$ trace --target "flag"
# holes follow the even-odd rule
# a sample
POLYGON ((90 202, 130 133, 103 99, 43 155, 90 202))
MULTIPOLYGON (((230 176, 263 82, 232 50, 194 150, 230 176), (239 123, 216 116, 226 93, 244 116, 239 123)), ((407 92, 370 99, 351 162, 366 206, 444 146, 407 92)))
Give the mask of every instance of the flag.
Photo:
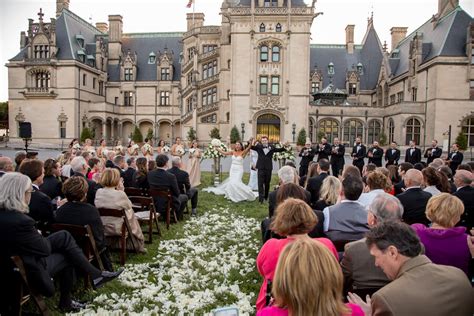
POLYGON ((194 0, 189 0, 188 4, 186 6, 187 8, 191 8, 192 4, 193 6, 194 0))

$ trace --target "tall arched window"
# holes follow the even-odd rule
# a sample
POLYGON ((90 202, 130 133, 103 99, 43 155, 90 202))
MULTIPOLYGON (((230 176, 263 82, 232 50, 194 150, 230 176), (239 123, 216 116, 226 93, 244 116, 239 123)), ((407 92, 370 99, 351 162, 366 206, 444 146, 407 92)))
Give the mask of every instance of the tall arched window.
POLYGON ((368 144, 372 144, 375 141, 379 141, 379 136, 381 132, 381 124, 380 122, 376 120, 373 120, 368 123, 368 137, 367 142, 368 144))
POLYGON ((474 146, 474 117, 468 117, 470 118, 466 118, 462 123, 462 132, 467 138, 467 143, 469 147, 474 146))
POLYGON ((353 119, 349 120, 347 120, 344 124, 344 136, 343 138, 344 142, 348 142, 351 146, 355 141, 355 137, 359 137, 363 138, 364 131, 363 129, 363 125, 361 121, 353 119))
POLYGON ((394 141, 394 132, 395 128, 393 119, 389 119, 388 126, 388 139, 389 143, 395 142, 394 141))
POLYGON ((421 124, 419 120, 415 118, 412 118, 407 121, 406 126, 406 140, 405 145, 409 145, 410 140, 415 140, 416 144, 420 144, 421 132, 421 124))
POLYGON ((260 61, 264 62, 268 61, 268 46, 264 45, 263 44, 260 48, 260 61))
POLYGON ((272 62, 279 62, 280 60, 280 47, 275 45, 275 46, 272 47, 272 62))
POLYGON ((339 124, 336 120, 332 119, 322 119, 319 123, 318 135, 319 134, 324 133, 328 140, 328 142, 332 143, 334 139, 335 138, 339 136, 339 124))

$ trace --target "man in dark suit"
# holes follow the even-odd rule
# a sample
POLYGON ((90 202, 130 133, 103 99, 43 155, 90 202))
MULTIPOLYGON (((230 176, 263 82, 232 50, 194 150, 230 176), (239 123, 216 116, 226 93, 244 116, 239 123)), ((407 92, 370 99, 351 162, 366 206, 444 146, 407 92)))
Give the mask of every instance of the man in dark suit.
POLYGON ((258 171, 258 182, 259 202, 263 203, 264 200, 268 199, 269 190, 273 167, 273 163, 272 158, 274 153, 279 152, 285 151, 285 148, 277 148, 271 145, 269 145, 267 136, 261 136, 261 144, 256 144, 254 140, 252 143, 251 149, 257 152, 258 158, 256 167, 258 171))
POLYGON ((400 164, 398 168, 398 174, 400 179, 402 179, 402 180, 394 185, 395 193, 395 195, 401 194, 404 190, 406 188, 404 180, 403 180, 407 171, 410 169, 414 168, 414 166, 410 163, 404 162, 400 164))
POLYGON ((422 190, 420 186, 423 182, 423 176, 421 171, 413 168, 407 171, 404 177, 404 182, 406 186, 406 191, 396 196, 400 201, 404 207, 403 220, 408 224, 420 223, 427 225, 430 223, 425 214, 427 202, 432 196, 431 194, 422 190))
POLYGON ((413 140, 412 139, 409 143, 409 147, 406 151, 405 158, 405 162, 408 162, 412 164, 413 165, 420 162, 421 160, 421 151, 420 149, 416 147, 416 142, 413 140))
POLYGON ((73 158, 70 164, 73 172, 73 176, 81 176, 85 178, 88 184, 87 198, 86 199, 88 204, 95 205, 95 200, 96 192, 101 186, 95 182, 86 178, 86 174, 88 169, 88 165, 83 157, 79 156, 73 158))
POLYGON ((303 147, 299 154, 300 157, 302 157, 300 163, 299 174, 300 178, 304 177, 307 174, 308 170, 309 163, 313 160, 316 153, 315 149, 311 147, 311 143, 308 138, 305 144, 305 147, 303 147))
POLYGON ((5 173, 14 171, 13 163, 11 159, 8 157, 0 157, 0 177, 2 177, 5 173))
POLYGON ((364 159, 366 155, 366 147, 361 143, 361 139, 362 138, 358 137, 356 139, 356 143, 352 150, 351 156, 353 160, 353 165, 357 167, 362 175, 362 172, 364 164, 364 159))
POLYGON ((308 180, 306 189, 311 193, 311 204, 314 206, 319 199, 320 193, 320 189, 324 180, 328 175, 330 165, 328 160, 327 159, 323 159, 319 161, 317 169, 318 171, 318 175, 310 178, 308 180))
POLYGON ((437 140, 433 140, 432 142, 432 146, 431 147, 426 149, 424 155, 425 158, 427 158, 427 165, 429 165, 434 159, 439 158, 441 157, 442 153, 442 149, 438 147, 438 142, 437 140))
POLYGON ((463 158, 463 154, 459 151, 459 147, 456 143, 452 145, 452 151, 449 153, 447 163, 448 163, 450 168, 452 171, 453 175, 455 175, 457 168, 461 163, 462 165, 463 158))
POLYGON ((398 165, 398 162, 400 158, 400 150, 396 147, 398 146, 396 142, 393 141, 390 145, 391 148, 386 150, 385 155, 386 167, 390 166, 391 165, 398 165))
POLYGON ((127 167, 126 161, 124 156, 120 155, 116 155, 118 156, 115 156, 113 162, 114 162, 114 166, 111 168, 114 168, 118 170, 120 174, 121 178, 124 178, 125 173, 124 171, 127 167))
POLYGON ((372 163, 376 165, 377 167, 381 167, 382 165, 383 149, 379 147, 379 145, 378 141, 374 141, 373 144, 374 145, 370 148, 369 149, 367 153, 368 161, 369 164, 372 163))
POLYGON ((321 140, 321 142, 318 147, 318 157, 317 161, 319 162, 322 158, 323 159, 329 160, 329 156, 331 153, 331 145, 327 142, 327 138, 326 137, 322 137, 321 140))
POLYGON ((181 194, 185 194, 191 202, 192 211, 191 215, 196 215, 197 213, 198 195, 198 191, 195 187, 191 187, 189 176, 188 172, 184 171, 185 170, 180 169, 182 165, 181 162, 181 158, 175 155, 172 159, 172 168, 167 171, 175 175, 181 194))
POLYGON ((341 143, 340 145, 340 141, 338 138, 334 138, 334 144, 332 145, 330 163, 331 163, 332 175, 336 177, 341 173, 344 167, 344 162, 345 148, 341 143))
POLYGON ((136 171, 136 164, 135 157, 130 157, 127 161, 127 165, 128 167, 124 173, 123 175, 124 183, 124 187, 133 187, 133 178, 136 171))
POLYGON ((59 162, 53 159, 47 159, 44 163, 44 174, 43 183, 39 187, 40 191, 46 194, 54 203, 54 199, 60 196, 63 196, 62 191, 62 182, 60 181, 61 173, 61 168, 59 162))
MULTIPOLYGON (((175 175, 171 173, 166 170, 169 158, 163 154, 159 154, 156 159, 157 168, 154 170, 148 173, 147 177, 150 188, 165 189, 169 189, 172 195, 172 205, 179 220, 183 217, 183 211, 189 198, 185 194, 181 194, 176 177, 175 175)), ((166 201, 160 197, 155 199, 156 210, 162 214, 163 214, 165 207, 166 201)))
POLYGON ((458 170, 454 177, 454 182, 457 188, 456 192, 453 193, 453 195, 459 198, 463 202, 465 209, 463 214, 462 214, 460 223, 458 225, 464 226, 468 228, 468 231, 474 227, 474 187, 471 186, 473 181, 473 173, 466 170, 458 170))

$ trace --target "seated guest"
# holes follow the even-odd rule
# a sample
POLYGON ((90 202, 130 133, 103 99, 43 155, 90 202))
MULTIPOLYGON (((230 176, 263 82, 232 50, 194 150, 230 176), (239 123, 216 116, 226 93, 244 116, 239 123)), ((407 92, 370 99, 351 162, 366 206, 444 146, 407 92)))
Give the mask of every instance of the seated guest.
POLYGON ((19 170, 19 168, 23 160, 26 159, 26 151, 17 151, 15 154, 14 160, 15 162, 15 171, 18 172, 19 170))
MULTIPOLYGON (((381 288, 390 282, 380 267, 376 267, 374 258, 370 253, 367 247, 365 238, 351 242, 345 245, 345 249, 341 264, 344 276, 346 289, 364 290, 381 288)), ((376 196, 368 207, 368 224, 371 228, 378 224, 388 221, 401 221, 403 213, 403 207, 397 198, 389 194, 382 192, 376 196)))
POLYGON ((401 202, 404 208, 403 220, 408 224, 419 223, 427 225, 429 222, 425 215, 425 211, 428 200, 432 197, 431 193, 425 192, 420 187, 422 183, 423 179, 422 172, 416 169, 409 169, 405 175, 404 180, 406 187, 406 191, 396 196, 401 202))
POLYGON ((38 222, 38 228, 43 229, 46 224, 54 221, 54 215, 55 208, 50 198, 44 193, 40 191, 39 186, 41 186, 43 182, 44 174, 43 162, 36 159, 32 160, 26 158, 22 163, 19 170, 23 174, 29 177, 32 182, 32 191, 29 206, 29 211, 28 215, 38 222))
POLYGON ((373 171, 368 174, 366 181, 367 181, 367 185, 369 192, 366 193, 362 193, 358 201, 362 205, 367 208, 371 204, 373 200, 378 194, 383 193, 389 186, 389 179, 385 175, 378 171, 373 171))
MULTIPOLYGON (((163 154, 159 154, 156 159, 157 168, 154 170, 148 173, 147 177, 150 188, 165 189, 171 190, 170 191, 173 199, 172 206, 176 213, 179 220, 184 216, 182 215, 188 199, 187 195, 181 193, 177 181, 176 176, 167 171, 167 166, 169 158, 163 154)), ((164 215, 165 209, 165 205, 166 201, 161 198, 156 198, 155 201, 156 210, 162 215, 164 215)))
MULTIPOLYGON (((441 194, 441 192, 438 188, 441 184, 441 180, 439 175, 440 173, 433 168, 429 167, 426 168, 422 170, 423 179, 423 183, 424 187, 423 191, 430 193, 433 196, 440 194, 441 194)), ((444 188, 447 189, 449 188, 444 188)))
POLYGON ((115 152, 112 150, 108 151, 107 151, 105 155, 106 157, 105 168, 113 168, 115 166, 114 161, 113 162, 115 156, 115 152))
POLYGON ((157 167, 156 161, 152 160, 149 160, 148 163, 148 170, 149 172, 155 170, 157 167))
POLYGON ((336 204, 339 196, 339 192, 341 191, 341 183, 339 179, 333 176, 327 176, 323 181, 320 191, 320 199, 316 203, 313 208, 321 211, 325 208, 336 204))
POLYGON ((38 159, 38 152, 33 151, 29 151, 26 153, 26 157, 25 159, 33 160, 38 159))
POLYGON ((326 159, 324 158, 318 161, 318 176, 315 176, 308 179, 308 181, 306 189, 307 190, 311 193, 311 203, 314 207, 315 205, 319 199, 320 191, 321 186, 324 180, 329 174, 330 162, 326 159))
POLYGON ((340 202, 323 210, 324 218, 324 231, 331 241, 342 240, 357 240, 362 238, 364 234, 368 229, 367 220, 367 212, 364 206, 359 203, 358 201, 363 189, 363 184, 361 178, 359 178, 348 176, 342 181, 342 189, 340 192, 340 202))
POLYGON ((394 186, 395 190, 395 195, 397 195, 403 192, 403 191, 406 187, 404 180, 405 175, 407 171, 413 168, 413 166, 412 164, 408 162, 403 162, 405 163, 401 163, 398 167, 398 174, 400 179, 401 177, 401 181, 397 183, 396 182, 394 186))
POLYGON ((386 168, 389 170, 389 176, 388 176, 392 183, 392 184, 396 184, 400 182, 401 180, 401 178, 398 173, 398 166, 396 165, 391 165, 386 168))
POLYGON ((9 172, 13 172, 14 170, 13 164, 12 160, 8 157, 0 157, 0 177, 4 175, 5 173, 9 172))
POLYGON ((58 160, 59 164, 60 162, 61 170, 61 178, 63 181, 71 176, 73 173, 70 163, 72 158, 71 152, 63 152, 60 156, 58 160))
POLYGON ((136 171, 136 162, 135 157, 129 157, 131 158, 127 159, 127 168, 124 173, 123 177, 124 181, 124 187, 132 187, 133 185, 133 177, 136 171))
POLYGON ((120 155, 116 155, 118 156, 115 156, 113 162, 114 162, 114 166, 111 168, 114 168, 118 170, 120 174, 120 177, 123 178, 124 176, 124 171, 127 167, 126 161, 124 156, 120 155))
MULTIPOLYGON (((298 177, 295 169, 289 166, 284 166, 278 170, 279 185, 281 186, 282 185, 288 183, 298 183, 298 177)), ((277 199, 276 199, 278 191, 278 188, 273 191, 269 193, 269 197, 268 200, 269 204, 268 208, 269 214, 269 218, 273 217, 274 213, 274 211, 278 205, 277 204, 277 199)))
POLYGON ((441 173, 443 173, 448 179, 449 184, 450 188, 450 192, 456 192, 456 186, 454 183, 454 181, 453 174, 451 170, 448 166, 441 166, 438 171, 441 173))
POLYGON ((298 239, 288 245, 283 250, 278 261, 272 284, 272 292, 274 300, 272 306, 266 307, 256 314, 257 316, 322 315, 361 316, 365 315, 360 307, 352 303, 344 304, 342 295, 343 279, 339 265, 329 250, 322 244, 309 239, 298 239))
MULTIPOLYGON (((135 243, 138 252, 145 252, 144 243, 144 237, 138 220, 132 208, 132 204, 123 190, 124 190, 122 179, 120 178, 120 174, 116 168, 106 168, 101 176, 100 183, 103 187, 97 191, 95 199, 95 206, 99 208, 120 209, 124 210, 130 225, 135 243)), ((123 219, 112 217, 102 217, 106 237, 107 236, 120 236, 123 223, 123 219)), ((133 249, 129 238, 127 241, 127 249, 133 249)))
POLYGON ((299 182, 300 186, 304 187, 306 189, 308 181, 311 177, 314 177, 318 175, 318 163, 314 161, 313 161, 309 163, 308 170, 307 174, 303 177, 300 177, 299 182))
POLYGON ((356 295, 349 295, 350 301, 362 307, 366 315, 472 315, 474 311, 472 288, 464 273, 456 268, 432 263, 428 257, 420 254, 422 250, 422 246, 418 237, 411 227, 403 223, 389 221, 373 227, 366 235, 366 242, 375 260, 375 264, 381 268, 392 282, 372 295, 370 306, 356 295))
POLYGON ((43 183, 39 187, 41 192, 45 193, 52 200, 58 197, 62 196, 62 182, 60 181, 61 171, 60 163, 53 159, 47 159, 44 163, 44 174, 43 183))
POLYGON ((433 168, 437 170, 443 166, 444 166, 444 163, 443 159, 439 158, 435 158, 432 162, 428 164, 428 166, 433 168))
POLYGON ((457 225, 461 225, 467 228, 469 232, 474 226, 474 188, 472 184, 474 180, 474 175, 466 170, 459 170, 454 177, 454 181, 457 188, 453 195, 459 198, 463 202, 464 206, 464 212, 461 218, 461 222, 457 225))
POLYGON ((454 227, 460 220, 461 215, 464 211, 464 205, 460 199, 447 193, 443 193, 431 198, 428 203, 426 209, 426 216, 432 223, 429 229, 422 224, 413 224, 412 227, 418 235, 425 248, 425 254, 433 263, 454 266, 464 271, 468 275, 469 262, 471 259, 471 254, 468 245, 465 227, 454 227))
POLYGON ((113 271, 113 268, 109 254, 106 248, 106 241, 104 233, 104 227, 97 208, 92 205, 85 202, 88 188, 87 181, 82 177, 74 176, 66 180, 63 186, 63 193, 67 200, 65 204, 58 208, 56 215, 56 223, 84 226, 89 225, 93 234, 96 246, 101 255, 102 262, 106 270, 113 271))
POLYGON ((365 185, 366 183, 367 185, 367 177, 370 173, 374 172, 377 168, 376 164, 370 163, 363 167, 362 174, 362 179, 365 185))
POLYGON ((148 189, 149 188, 148 179, 147 181, 148 167, 148 162, 146 158, 142 157, 136 159, 136 165, 137 169, 133 176, 132 182, 132 186, 138 188, 144 189, 148 189))
POLYGON ((457 168, 456 170, 466 170, 470 172, 472 172, 472 169, 470 165, 466 163, 467 164, 460 164, 457 168))
POLYGON ((172 168, 167 171, 174 174, 177 180, 178 185, 180 189, 180 193, 187 195, 188 199, 191 200, 191 206, 192 210, 191 215, 197 215, 198 193, 197 189, 191 186, 188 173, 180 168, 182 167, 181 158, 175 155, 172 159, 172 168))
MULTIPOLYGON (((53 296, 55 291, 54 279, 59 279, 60 292, 59 299, 59 309, 64 312, 77 311, 86 305, 72 300, 71 296, 74 280, 74 268, 89 274, 93 280, 93 287, 97 288, 121 274, 122 270, 114 273, 106 271, 102 272, 89 263, 82 251, 68 232, 62 231, 52 234, 46 238, 39 234, 32 219, 26 215, 31 194, 31 182, 29 178, 19 173, 9 173, 0 178, 0 243, 2 247, 1 262, 15 255, 21 256, 26 270, 29 285, 40 294, 46 296, 53 296)), ((9 306, 14 300, 15 291, 1 291, 7 294, 0 297, 0 312, 6 315, 10 313, 9 306)), ((12 281, 8 280, 11 276, 2 272, 2 278, 3 287, 12 285, 12 281)))
POLYGON ((102 170, 102 161, 98 158, 90 158, 88 162, 89 167, 89 171, 87 174, 87 179, 97 182, 99 182, 100 178, 100 173, 102 170))
POLYGON ((95 198, 96 192, 97 190, 100 186, 93 181, 86 178, 86 174, 88 169, 88 165, 83 157, 74 157, 71 161, 71 167, 74 176, 81 176, 85 178, 88 184, 87 201, 87 203, 94 205, 95 198))
MULTIPOLYGON (((288 237, 284 239, 271 239, 264 244, 259 253, 256 260, 258 271, 263 278, 263 282, 256 302, 257 311, 263 309, 268 303, 266 303, 266 297, 268 286, 268 282, 273 280, 274 275, 278 258, 282 250, 287 244, 299 239, 310 239, 308 234, 317 223, 317 218, 311 208, 303 200, 289 198, 279 205, 275 213, 275 217, 271 225, 271 229, 281 236, 288 237)), ((336 249, 330 240, 323 238, 315 238, 314 240, 321 243, 330 250, 337 260, 338 256, 336 249)))
POLYGON ((357 177, 361 179, 362 179, 361 173, 359 169, 356 167, 352 165, 347 165, 347 163, 344 167, 342 175, 340 177, 341 182, 344 179, 348 176, 357 177))

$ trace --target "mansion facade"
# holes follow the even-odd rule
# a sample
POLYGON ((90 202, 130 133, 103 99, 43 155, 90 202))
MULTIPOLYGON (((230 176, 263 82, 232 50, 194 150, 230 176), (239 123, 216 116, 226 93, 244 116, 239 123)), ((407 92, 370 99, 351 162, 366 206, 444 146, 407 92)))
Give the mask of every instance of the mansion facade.
POLYGON ((354 24, 346 27, 346 44, 310 44, 312 23, 317 23, 316 0, 310 6, 302 0, 224 0, 221 7, 222 23, 218 26, 205 26, 203 13, 188 14, 186 33, 123 33, 123 21, 121 15, 109 15, 108 23, 90 24, 69 10, 69 0, 57 0, 56 18, 46 23, 40 10, 38 21, 29 18, 28 30, 20 35, 20 52, 8 61, 9 91, 10 143, 20 143, 18 123, 27 121, 32 123, 33 144, 42 146, 67 144, 73 138, 78 138, 83 128, 90 127, 96 139, 128 141, 136 125, 145 137, 150 128, 155 138, 171 142, 177 135, 187 139, 188 131, 193 127, 200 142, 209 142, 211 129, 217 127, 224 139, 228 136, 232 127, 236 126, 244 139, 265 134, 273 141, 295 141, 299 131, 304 128, 315 143, 323 133, 331 141, 337 136, 346 144, 352 144, 356 136, 361 136, 366 144, 382 138, 405 145, 413 138, 420 145, 430 144, 432 139, 444 140, 448 126, 452 124, 453 138, 461 131, 466 135, 470 146, 474 146, 474 21, 458 4, 458 0, 439 0, 438 12, 408 36, 406 27, 391 27, 392 45, 382 44, 374 27, 373 17, 369 18, 365 36, 361 44, 354 43, 354 24))

